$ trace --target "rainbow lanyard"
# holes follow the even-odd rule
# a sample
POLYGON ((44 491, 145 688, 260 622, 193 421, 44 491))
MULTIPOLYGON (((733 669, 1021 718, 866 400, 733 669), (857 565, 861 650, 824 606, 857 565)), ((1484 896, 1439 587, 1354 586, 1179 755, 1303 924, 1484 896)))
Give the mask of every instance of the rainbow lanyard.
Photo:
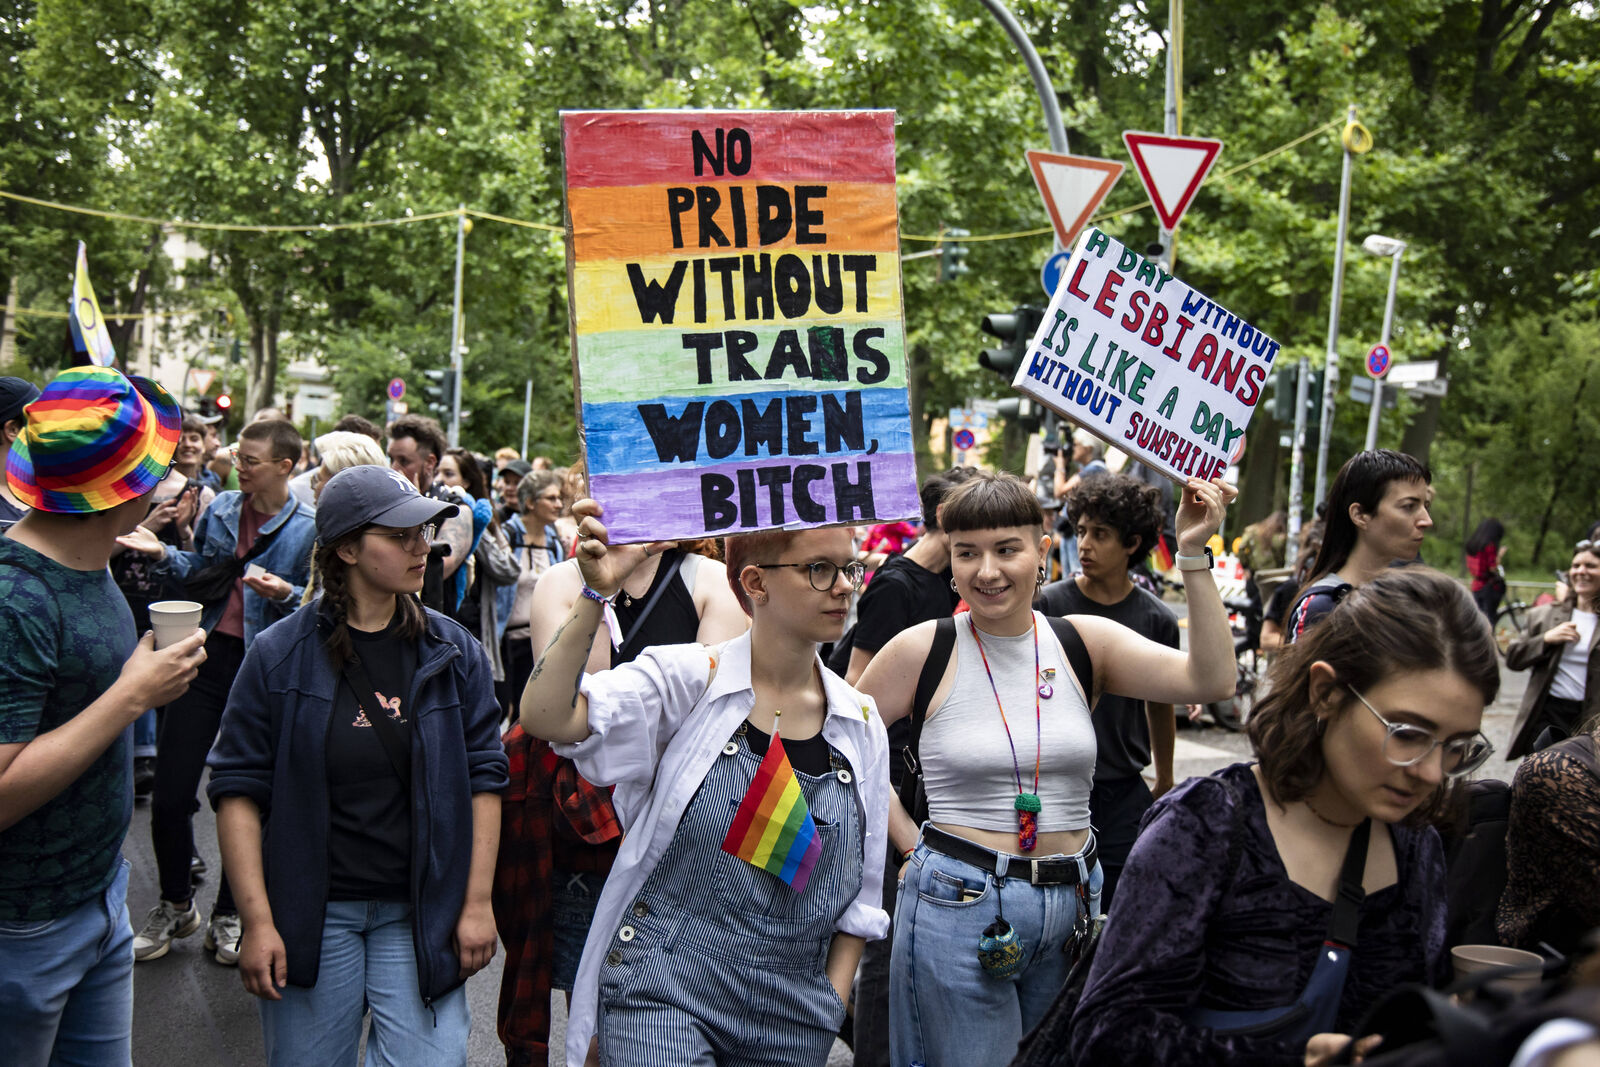
POLYGON ((1013 760, 1014 774, 1018 792, 1014 805, 1018 815, 1019 831, 1019 847, 1022 852, 1032 852, 1037 844, 1037 818, 1042 808, 1038 794, 1042 745, 1042 730, 1039 646, 1037 627, 1037 616, 1032 616, 1035 662, 1036 756, 1032 792, 1024 792, 1015 744, 977 626, 972 621, 971 632, 980 654, 1005 729, 1013 760))

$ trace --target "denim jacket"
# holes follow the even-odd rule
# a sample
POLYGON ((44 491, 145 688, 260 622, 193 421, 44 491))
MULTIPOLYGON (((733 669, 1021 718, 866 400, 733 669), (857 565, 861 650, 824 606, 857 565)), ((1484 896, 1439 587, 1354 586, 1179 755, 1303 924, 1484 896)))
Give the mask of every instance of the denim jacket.
MULTIPOLYGON (((289 983, 306 988, 317 984, 329 878, 328 841, 327 735, 339 678, 318 632, 320 598, 265 634, 248 650, 232 688, 208 764, 212 773, 206 793, 214 807, 223 796, 251 798, 262 811, 264 873, 274 921, 285 944, 289 983)), ((412 824, 411 895, 413 932, 420 991, 426 1003, 462 984, 452 938, 465 898, 473 844, 472 795, 506 790, 508 761, 499 733, 500 711, 487 658, 479 642, 460 625, 430 610, 425 633, 418 638, 418 665, 411 692, 412 824)))
MULTIPOLYGON (((274 535, 271 544, 252 561, 293 585, 293 595, 281 602, 268 601, 245 585, 243 589, 244 640, 247 648, 262 629, 291 614, 300 602, 309 578, 311 552, 316 538, 314 509, 300 502, 291 494, 283 508, 260 528, 258 538, 274 535)), ((246 497, 239 490, 220 493, 197 521, 193 534, 194 550, 182 550, 167 545, 163 563, 180 582, 208 565, 235 558, 241 511, 246 497)), ((206 606, 200 625, 209 632, 215 628, 226 606, 225 600, 206 606)))

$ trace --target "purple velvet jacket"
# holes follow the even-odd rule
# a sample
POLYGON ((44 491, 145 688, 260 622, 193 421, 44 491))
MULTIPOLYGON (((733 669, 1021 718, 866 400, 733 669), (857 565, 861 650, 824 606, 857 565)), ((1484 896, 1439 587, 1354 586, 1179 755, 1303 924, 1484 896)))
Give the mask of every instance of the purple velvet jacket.
MULTIPOLYGON (((1293 1004, 1307 982, 1328 929, 1333 905, 1289 880, 1269 830, 1262 795, 1248 764, 1235 764, 1207 778, 1190 779, 1159 800, 1148 813, 1128 861, 1083 994, 1072 1020, 1071 1050, 1076 1064, 1249 1065, 1300 1065, 1305 1049, 1258 1037, 1226 1036, 1186 1023, 1181 1016, 1191 1005, 1240 1011, 1293 1004), (1244 806, 1237 819, 1241 839, 1237 874, 1227 870, 1237 802, 1244 806)), ((1358 939, 1337 1020, 1340 1032, 1348 1032, 1380 997, 1402 982, 1436 982, 1445 964, 1445 866, 1437 832, 1390 826, 1399 874, 1396 884, 1369 895, 1361 907, 1358 939)))

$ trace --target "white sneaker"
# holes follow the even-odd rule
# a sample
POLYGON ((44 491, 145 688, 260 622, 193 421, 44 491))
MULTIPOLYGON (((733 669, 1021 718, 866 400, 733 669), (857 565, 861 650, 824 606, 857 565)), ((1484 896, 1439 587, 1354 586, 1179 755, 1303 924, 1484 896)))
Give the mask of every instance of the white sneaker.
POLYGON ((239 948, 242 935, 242 924, 238 915, 214 913, 210 919, 203 943, 205 950, 214 952, 216 961, 220 964, 228 966, 237 966, 239 961, 239 948))
POLYGON ((148 914, 144 925, 132 941, 135 961, 145 961, 159 958, 167 954, 174 938, 189 936, 198 929, 201 921, 198 911, 192 900, 184 906, 162 899, 148 914))

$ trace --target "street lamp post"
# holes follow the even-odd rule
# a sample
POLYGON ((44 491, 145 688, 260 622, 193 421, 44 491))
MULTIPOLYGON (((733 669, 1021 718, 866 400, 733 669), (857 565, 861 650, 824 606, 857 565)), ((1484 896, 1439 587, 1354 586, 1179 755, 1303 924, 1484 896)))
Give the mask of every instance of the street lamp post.
MULTIPOLYGON (((1392 263, 1380 343, 1387 349, 1390 341, 1401 255, 1407 246, 1405 241, 1376 234, 1368 236, 1363 242, 1362 248, 1371 255, 1391 257, 1392 263)), ((1374 380, 1373 391, 1364 448, 1369 451, 1375 449, 1385 380, 1381 377, 1374 380)))

